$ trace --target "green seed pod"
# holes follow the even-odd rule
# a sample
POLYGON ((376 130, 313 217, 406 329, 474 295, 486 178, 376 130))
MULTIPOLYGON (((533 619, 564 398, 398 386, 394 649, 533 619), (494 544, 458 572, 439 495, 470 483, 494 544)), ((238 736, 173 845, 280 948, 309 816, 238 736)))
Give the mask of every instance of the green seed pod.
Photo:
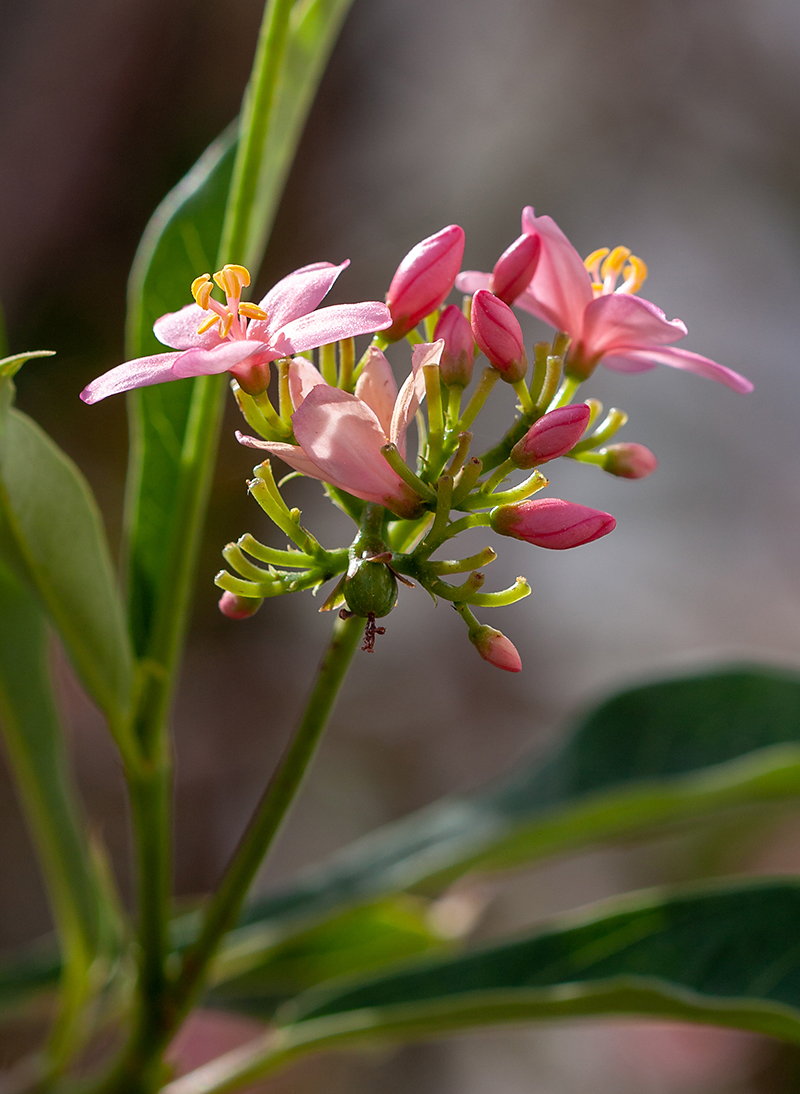
POLYGON ((346 603, 349 610, 358 616, 367 618, 371 615, 378 618, 388 615, 395 606, 397 599, 397 582, 394 574, 385 563, 361 559, 351 564, 352 573, 348 573, 343 590, 346 603))

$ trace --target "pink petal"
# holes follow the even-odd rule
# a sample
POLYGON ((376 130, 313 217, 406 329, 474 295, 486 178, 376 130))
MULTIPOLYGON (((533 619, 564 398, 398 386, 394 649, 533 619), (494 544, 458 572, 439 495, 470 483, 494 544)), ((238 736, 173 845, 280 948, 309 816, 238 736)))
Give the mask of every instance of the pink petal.
POLYGON ((538 234, 542 242, 542 248, 537 267, 528 290, 515 300, 516 305, 575 338, 581 337, 584 311, 593 298, 590 276, 580 256, 561 230, 549 216, 536 217, 532 207, 525 207, 522 216, 522 230, 528 234, 538 234))
POLYGON ((490 289, 492 277, 491 273, 471 271, 463 271, 456 276, 455 287, 461 293, 470 295, 481 289, 490 289))
POLYGON ((177 379, 173 370, 174 363, 183 355, 180 351, 140 358, 117 366, 91 382, 81 393, 80 398, 88 404, 93 404, 111 395, 137 388, 177 379))
POLYGON ((191 304, 174 313, 168 313, 160 317, 155 323, 153 329, 156 336, 162 343, 174 349, 183 350, 198 348, 211 349, 222 341, 219 335, 218 324, 201 335, 196 332, 211 313, 202 309, 196 304, 191 304))
POLYGON ((270 344, 275 351, 274 357, 287 356, 343 339, 384 329, 391 324, 391 316, 387 307, 382 303, 369 301, 355 304, 334 305, 301 316, 288 323, 280 330, 271 329, 270 344))
POLYGON ((338 389, 320 385, 313 389, 293 418, 295 436, 306 454, 320 470, 319 478, 363 499, 384 505, 400 515, 409 515, 418 509, 420 500, 390 467, 381 454, 381 448, 386 442, 385 434, 377 418, 367 405, 353 395, 338 389))
POLYGON ((585 354, 589 358, 612 352, 616 346, 653 346, 666 345, 685 336, 688 330, 680 319, 668 320, 662 310, 647 300, 627 294, 616 293, 598 297, 590 303, 585 312, 582 340, 585 354))
POLYGON ((272 287, 258 305, 267 312, 268 320, 252 322, 249 337, 262 338, 268 329, 272 333, 287 323, 314 310, 328 293, 340 274, 350 264, 347 260, 338 266, 328 263, 316 263, 297 270, 285 277, 272 287))
POLYGON ((289 385, 291 401, 294 409, 297 410, 311 390, 316 386, 327 383, 315 366, 304 357, 299 356, 292 359, 289 369, 289 385))
POLYGON ((262 449, 277 457, 294 469, 312 478, 322 479, 324 475, 320 468, 308 457, 300 446, 281 442, 272 442, 249 436, 236 431, 236 437, 240 444, 247 447, 262 449))
POLYGON ((263 360, 273 360, 278 354, 268 356, 269 347, 262 343, 248 340, 224 341, 211 350, 199 349, 191 349, 180 355, 173 368, 174 378, 218 374, 227 371, 253 357, 259 357, 263 360))
POLYGON ((642 371, 663 364, 685 370, 719 382, 739 393, 750 393, 753 389, 753 383, 738 373, 703 356, 673 347, 652 348, 648 347, 619 347, 610 355, 601 359, 601 364, 618 371, 642 371))
POLYGON ((355 387, 355 395, 369 406, 376 415, 388 439, 390 431, 392 415, 398 392, 397 385, 390 365, 384 354, 375 347, 370 347, 367 353, 367 359, 355 387))
POLYGON ((415 415, 425 395, 425 386, 424 365, 429 364, 439 364, 445 344, 444 339, 440 339, 433 343, 423 343, 415 346, 412 352, 412 371, 402 385, 395 404, 390 427, 390 439, 397 447, 401 455, 405 458, 405 437, 408 426, 415 415))

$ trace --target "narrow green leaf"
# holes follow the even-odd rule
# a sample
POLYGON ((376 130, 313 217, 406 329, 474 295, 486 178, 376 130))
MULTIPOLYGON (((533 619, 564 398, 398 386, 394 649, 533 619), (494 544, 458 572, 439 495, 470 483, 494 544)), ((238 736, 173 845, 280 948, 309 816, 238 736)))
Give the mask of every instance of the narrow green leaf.
POLYGON ((371 834, 307 872, 300 881, 249 908, 243 922, 289 922, 400 889, 436 890, 469 870, 498 870, 608 840, 643 836, 742 804, 786 799, 800 792, 800 677, 794 673, 755 667, 739 668, 636 688, 616 697, 585 718, 548 761, 526 762, 508 777, 476 794, 450 797, 371 834))
POLYGON ((278 1028, 242 1049, 167 1085, 165 1094, 216 1094, 256 1080, 301 1055, 350 1043, 390 1039, 408 1040, 491 1024, 606 1014, 647 1015, 751 1029, 800 1044, 800 944, 796 935, 800 912, 800 884, 794 880, 747 883, 670 896, 655 892, 611 901, 581 914, 564 917, 542 930, 471 953, 432 959, 374 979, 317 989, 287 1005, 279 1016, 278 1028))
MULTIPOLYGON (((7 562, 26 578, 41 597, 86 688, 118 732, 130 709, 133 674, 131 652, 120 598, 102 521, 91 491, 79 470, 29 417, 12 408, 6 410, 0 445, 0 507, 4 529, 2 544, 7 562)), ((7 380, 2 385, 6 397, 12 385, 7 380)))
POLYGON ((28 360, 55 355, 55 351, 32 351, 28 352, 24 352, 0 359, 0 377, 13 377, 28 360))

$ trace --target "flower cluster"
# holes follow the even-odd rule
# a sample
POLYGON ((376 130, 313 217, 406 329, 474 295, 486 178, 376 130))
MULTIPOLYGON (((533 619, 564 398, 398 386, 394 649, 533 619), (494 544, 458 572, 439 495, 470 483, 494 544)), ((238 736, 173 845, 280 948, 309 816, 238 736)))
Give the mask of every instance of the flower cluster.
POLYGON ((463 531, 480 526, 552 551, 571 549, 604 537, 616 526, 612 515, 558 498, 534 498, 549 483, 540 467, 562 457, 593 464, 620 478, 642 479, 656 469, 656 457, 640 443, 609 443, 627 419, 614 407, 604 416, 596 398, 575 401, 576 392, 598 365, 627 372, 645 371, 663 363, 716 380, 741 393, 752 389, 748 380, 717 362, 671 345, 686 334, 685 326, 636 294, 646 278, 646 265, 626 248, 600 249, 583 261, 556 224, 528 207, 522 213, 522 233, 501 255, 491 273, 463 271, 464 231, 454 224, 417 244, 398 266, 383 304, 377 301, 317 308, 347 264, 316 263, 284 277, 257 305, 240 299, 251 278, 246 268, 232 264, 192 282, 195 303, 156 321, 155 334, 173 351, 122 364, 88 385, 81 398, 91 403, 116 392, 181 377, 228 372, 238 405, 254 436, 237 433, 239 441, 324 484, 328 497, 355 521, 358 530, 350 547, 326 550, 301 523, 299 511, 286 503, 268 457, 255 468, 249 491, 291 543, 285 550, 272 549, 246 534, 222 552, 231 569, 217 575, 222 611, 232 619, 253 615, 265 598, 338 581, 320 610, 338 610, 365 618, 365 650, 384 630, 375 623, 395 607, 399 582, 451 602, 467 624, 469 638, 484 659, 506 671, 520 671, 520 656, 504 634, 479 622, 471 609, 511 604, 531 592, 524 577, 500 592, 483 592, 484 569, 497 555, 491 546, 465 558, 433 558, 463 531), (518 405, 504 437, 478 457, 471 452, 473 424, 498 380, 513 386, 518 405), (515 306, 555 327, 553 341, 535 344, 530 362, 515 306), (411 345, 411 369, 399 388, 383 350, 404 339, 411 345), (372 333, 372 342, 357 361, 354 337, 372 333), (417 453, 409 457, 407 441, 411 423, 416 421, 417 453), (487 360, 468 397, 477 353, 487 360), (464 295, 461 306, 444 304, 454 287, 464 295), (226 297, 224 304, 213 297, 214 283, 226 297), (444 578, 465 573, 460 585, 444 578))

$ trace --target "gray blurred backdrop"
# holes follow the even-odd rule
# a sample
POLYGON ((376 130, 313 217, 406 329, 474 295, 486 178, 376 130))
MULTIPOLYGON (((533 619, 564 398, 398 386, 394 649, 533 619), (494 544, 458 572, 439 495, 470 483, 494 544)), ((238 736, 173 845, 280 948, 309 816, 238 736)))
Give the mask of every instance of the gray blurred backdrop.
MULTIPOLYGON (((550 553, 507 541, 489 575, 495 588, 524 573, 535 591, 520 605, 483 616, 513 637, 525 667, 514 677, 481 663, 452 610, 406 590, 373 656, 359 656, 321 753, 273 861, 269 885, 345 842, 448 791, 479 785, 526 751, 542 750, 579 707, 624 683, 689 666, 746 658, 793 664, 800 662, 800 441, 796 424, 800 399, 800 5, 789 0, 356 0, 325 79, 285 195, 260 282, 265 285, 307 261, 353 259, 335 299, 381 298, 399 258, 420 238, 453 221, 466 228, 466 266, 486 270, 517 233, 523 204, 553 215, 582 253, 623 242, 651 266, 644 294, 690 327, 686 345, 752 377, 757 391, 748 397, 667 368, 639 376, 597 375, 586 390, 631 414, 622 437, 652 446, 662 463, 655 477, 635 484, 579 465, 555 468, 550 493, 614 512, 619 524, 613 536, 576 552, 550 553)), ((0 13, 0 287, 13 351, 50 347, 59 356, 27 365, 19 377, 19 400, 80 463, 102 500, 113 539, 118 538, 126 441, 124 399, 86 408, 76 398, 86 381, 121 360, 125 281, 137 241, 155 204, 237 111, 261 13, 259 0, 29 0, 24 6, 6 1, 0 13)), ((222 544, 248 530, 267 537, 266 519, 243 492, 252 457, 233 442, 230 414, 198 582, 197 608, 177 710, 179 893, 190 897, 213 884, 283 744, 331 625, 308 596, 268 603, 255 619, 236 624, 219 616, 212 580, 222 544)), ((583 1024, 509 1032, 303 1066, 269 1089, 431 1094, 579 1094, 785 1090, 788 1064, 758 1040, 726 1035, 684 1042, 640 1024, 583 1024)), ((487 901, 481 934, 519 928, 559 910, 626 889, 692 874, 691 854, 667 842, 644 851, 593 853, 480 891, 487 901)), ((87 807, 115 854, 123 888, 130 894, 123 798, 116 761, 99 718, 62 665, 64 703, 87 807)), ((10 785, 4 776, 0 798, 0 941, 8 947, 48 930, 48 913, 10 785)), ((750 866, 787 870, 800 865, 797 830, 790 823, 770 848, 750 851, 750 866)), ((332 543, 342 530, 313 483, 293 487, 311 526, 332 543)))

